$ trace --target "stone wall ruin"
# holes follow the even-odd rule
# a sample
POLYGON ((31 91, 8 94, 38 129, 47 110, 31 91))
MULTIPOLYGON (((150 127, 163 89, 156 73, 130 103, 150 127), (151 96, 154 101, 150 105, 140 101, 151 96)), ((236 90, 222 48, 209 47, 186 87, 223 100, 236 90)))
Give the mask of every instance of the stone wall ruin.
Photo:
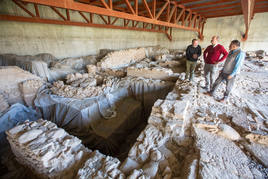
MULTIPOLYGON (((66 135, 68 139, 76 138, 77 145, 82 147, 86 157, 75 161, 80 164, 75 166, 72 178, 166 178, 262 178, 268 177, 267 162, 267 103, 263 100, 267 95, 267 73, 265 67, 258 67, 255 59, 247 60, 241 74, 237 80, 238 85, 232 93, 230 100, 227 104, 222 104, 203 94, 202 87, 203 79, 198 74, 195 83, 185 81, 183 73, 177 74, 175 83, 171 80, 152 74, 154 76, 134 75, 127 74, 120 76, 110 77, 111 83, 108 79, 107 70, 119 70, 126 72, 128 68, 135 68, 145 70, 163 67, 173 75, 177 73, 170 66, 161 64, 163 55, 153 57, 155 58, 146 58, 134 64, 121 65, 105 68, 95 65, 87 66, 88 73, 74 73, 46 88, 47 94, 44 90, 37 99, 35 104, 43 113, 43 118, 53 121, 41 120, 34 123, 27 122, 21 125, 24 130, 17 134, 18 126, 6 132, 17 159, 21 162, 29 161, 26 165, 36 173, 40 173, 43 160, 34 156, 30 159, 26 154, 43 149, 44 146, 37 146, 37 141, 49 140, 53 145, 57 152, 66 147, 65 136, 54 139, 49 136, 55 131, 66 135), (102 93, 88 93, 93 95, 80 96, 78 92, 89 87, 93 89, 101 88, 102 93), (124 142, 132 148, 120 151, 125 155, 116 155, 110 151, 122 149, 124 145, 117 144, 124 142), (139 133, 131 136, 126 133, 115 132, 121 128, 130 132, 128 126, 139 133), (40 162, 40 168, 31 168, 34 162, 40 162), (30 141, 22 141, 30 133, 35 134, 33 138, 26 138, 30 141), (119 138, 135 138, 130 143, 119 138), (141 123, 145 126, 136 126, 130 123, 141 123), (62 115, 55 109, 60 109, 64 117, 59 117, 62 115), (121 139, 114 144, 113 138, 121 139), (42 100, 47 101, 46 105, 41 105, 42 100), (69 114, 75 114, 69 118, 73 120, 67 120, 69 114), (73 93, 69 94, 70 89, 75 89, 73 93), (88 142, 93 146, 81 144, 88 142), (262 107, 256 105, 258 100, 262 107), (46 128, 47 123, 53 127, 46 128), (98 115, 92 115, 93 110, 98 115), (98 104, 105 101, 105 105, 98 104), (107 146, 109 150, 102 150, 107 146), (65 114, 64 110, 71 112, 65 114), (100 145, 95 145, 97 140, 100 145), (54 111, 49 112, 53 107, 54 111)), ((68 150, 62 154, 62 158, 54 159, 49 150, 45 150, 47 162, 56 161, 60 163, 68 163, 68 150)), ((61 169, 41 174, 45 177, 62 176, 68 173, 69 168, 63 165, 61 169)), ((218 98, 223 88, 222 86, 217 93, 218 98)), ((174 60, 165 60, 172 64, 174 60)))

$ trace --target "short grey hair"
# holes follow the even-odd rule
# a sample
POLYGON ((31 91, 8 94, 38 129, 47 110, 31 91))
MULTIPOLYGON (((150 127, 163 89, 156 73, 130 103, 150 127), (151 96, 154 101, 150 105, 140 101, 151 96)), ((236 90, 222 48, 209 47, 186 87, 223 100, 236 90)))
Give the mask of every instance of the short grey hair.
POLYGON ((212 36, 215 37, 217 40, 218 42, 220 39, 220 37, 215 35, 216 36, 212 36))

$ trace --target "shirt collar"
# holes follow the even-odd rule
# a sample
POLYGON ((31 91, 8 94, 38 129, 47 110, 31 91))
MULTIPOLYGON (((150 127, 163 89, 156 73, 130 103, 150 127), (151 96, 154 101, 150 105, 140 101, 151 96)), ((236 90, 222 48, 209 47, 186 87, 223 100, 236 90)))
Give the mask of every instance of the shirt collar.
POLYGON ((231 51, 232 54, 238 51, 239 50, 241 49, 239 48, 236 49, 231 51))
POLYGON ((213 46, 213 48, 217 46, 219 44, 216 44, 211 46, 213 46))

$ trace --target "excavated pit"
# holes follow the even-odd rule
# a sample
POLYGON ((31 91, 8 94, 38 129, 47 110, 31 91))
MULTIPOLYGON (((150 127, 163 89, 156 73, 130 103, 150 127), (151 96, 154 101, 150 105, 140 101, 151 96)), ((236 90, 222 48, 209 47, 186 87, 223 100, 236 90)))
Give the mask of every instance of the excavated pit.
MULTIPOLYGON (((77 137, 82 140, 84 145, 92 150, 98 150, 103 154, 115 157, 122 161, 126 158, 129 151, 135 142, 141 131, 143 131, 147 124, 148 118, 149 117, 153 106, 156 100, 161 99, 165 99, 166 95, 173 89, 174 83, 170 82, 166 82, 166 84, 157 86, 157 84, 152 87, 148 87, 148 92, 145 93, 143 84, 136 89, 143 91, 141 93, 132 89, 130 94, 115 102, 115 104, 109 104, 112 106, 114 105, 116 109, 116 115, 110 118, 106 118, 100 115, 99 118, 94 118, 95 122, 91 125, 94 132, 90 132, 90 135, 85 135, 84 132, 75 132, 69 128, 70 127, 65 128, 69 133, 77 137)), ((134 87, 137 84, 133 83, 134 87)), ((99 108, 103 108, 100 105, 99 108)))
POLYGON ((146 55, 162 53, 163 49, 158 52, 153 50, 150 48, 142 48, 122 50, 109 53, 98 62, 97 65, 87 65, 87 73, 74 73, 66 76, 66 81, 55 81, 50 89, 55 96, 45 93, 41 93, 35 104, 41 111, 45 119, 53 122, 75 136, 82 140, 84 145, 93 150, 98 150, 104 154, 118 158, 122 161, 126 158, 130 148, 134 143, 139 134, 144 130, 151 112, 152 107, 156 100, 165 98, 170 91, 174 88, 175 82, 178 78, 178 74, 174 71, 181 71, 185 65, 183 60, 178 61, 174 60, 175 55, 154 55, 156 59, 150 58, 146 55), (166 61, 167 57, 170 60, 166 61))

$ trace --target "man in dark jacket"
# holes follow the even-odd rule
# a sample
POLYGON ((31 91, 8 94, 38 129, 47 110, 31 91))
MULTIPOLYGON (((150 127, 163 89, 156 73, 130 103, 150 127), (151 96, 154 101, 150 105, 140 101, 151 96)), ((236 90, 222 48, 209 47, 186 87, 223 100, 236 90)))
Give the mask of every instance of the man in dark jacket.
POLYGON ((190 81, 192 81, 194 77, 194 72, 196 67, 197 61, 199 56, 201 56, 201 48, 199 44, 198 46, 198 41, 197 39, 193 39, 192 42, 192 44, 187 47, 186 52, 186 59, 187 57, 186 64, 186 76, 185 78, 187 81, 188 77, 190 81), (189 77, 190 75, 190 79, 189 77))

